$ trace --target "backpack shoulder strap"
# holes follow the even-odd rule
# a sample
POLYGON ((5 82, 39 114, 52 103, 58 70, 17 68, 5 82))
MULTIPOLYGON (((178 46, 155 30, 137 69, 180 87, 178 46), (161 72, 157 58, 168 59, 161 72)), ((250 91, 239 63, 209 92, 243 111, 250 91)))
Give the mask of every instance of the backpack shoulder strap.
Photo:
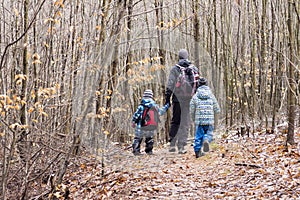
POLYGON ((197 76, 197 80, 199 78, 198 75, 199 77, 199 72, 198 68, 194 65, 189 65, 191 66, 187 67, 191 69, 194 76, 197 76))
POLYGON ((141 115, 142 119, 143 120, 144 120, 147 114, 147 113, 150 109, 151 108, 144 106, 146 105, 143 105, 144 109, 142 113, 142 117, 141 115))
POLYGON ((146 109, 146 111, 150 110, 153 106, 149 107, 141 103, 140 105, 144 108, 143 113, 146 109))
POLYGON ((189 68, 193 70, 193 71, 197 71, 198 73, 198 69, 195 65, 191 64, 187 67, 189 68))
POLYGON ((184 70, 185 67, 183 67, 178 64, 175 65, 181 70, 184 70))

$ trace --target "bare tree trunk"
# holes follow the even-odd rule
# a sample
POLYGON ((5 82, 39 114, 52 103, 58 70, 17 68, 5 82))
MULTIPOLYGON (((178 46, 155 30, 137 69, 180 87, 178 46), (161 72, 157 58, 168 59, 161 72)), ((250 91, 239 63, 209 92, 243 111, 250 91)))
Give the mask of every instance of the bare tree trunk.
POLYGON ((194 30, 193 28, 194 34, 194 42, 195 40, 194 47, 195 60, 194 63, 197 68, 198 67, 200 66, 200 33, 200 29, 199 14, 198 16, 199 10, 199 0, 196 0, 193 4, 193 18, 194 30))
MULTIPOLYGON (((155 0, 155 2, 154 2, 156 10, 155 11, 156 16, 156 20, 155 22, 159 28, 157 29, 158 43, 158 54, 161 59, 160 60, 160 64, 163 66, 165 66, 166 62, 166 54, 164 44, 165 41, 164 40, 163 30, 164 24, 160 22, 163 22, 164 20, 163 9, 162 10, 163 4, 163 0, 155 0)), ((166 142, 169 140, 169 134, 168 136, 169 128, 169 122, 170 116, 168 112, 167 116, 167 120, 165 122, 165 135, 162 137, 164 137, 166 142)), ((164 93, 166 89, 164 82, 165 84, 166 82, 166 74, 165 70, 162 70, 160 74, 161 76, 161 89, 164 93)), ((163 102, 165 102, 165 97, 163 97, 163 102)), ((158 138, 160 137, 158 134, 158 138)))
MULTIPOLYGON (((119 61, 119 46, 121 34, 122 18, 123 18, 126 7, 126 1, 123 1, 124 5, 122 5, 122 1, 118 0, 116 6, 117 10, 115 14, 116 21, 111 33, 110 38, 114 38, 113 56, 109 74, 108 79, 109 77, 108 86, 108 91, 107 96, 111 96, 110 97, 114 94, 114 90, 116 86, 117 81, 117 77, 119 61)), ((112 113, 112 99, 108 97, 107 101, 106 108, 110 110, 110 113, 112 113)))
POLYGON ((244 124, 245 123, 244 118, 244 114, 242 111, 242 102, 243 100, 242 95, 243 93, 239 91, 241 90, 238 83, 239 77, 239 66, 241 65, 240 62, 240 50, 241 42, 240 44, 241 30, 241 8, 239 8, 238 14, 237 31, 236 42, 234 42, 238 45, 236 45, 236 49, 235 58, 231 58, 233 59, 234 67, 233 75, 234 79, 234 87, 236 91, 235 95, 238 100, 237 99, 236 106, 237 112, 240 112, 241 119, 240 116, 237 120, 242 122, 240 123, 244 124))
MULTIPOLYGON (((300 38, 300 2, 299 0, 297 4, 295 0, 294 2, 294 8, 296 13, 297 19, 296 25, 295 26, 296 34, 295 38, 300 38)), ((300 58, 300 39, 296 39, 296 57, 299 58, 300 58)), ((297 79, 298 83, 297 87, 299 88, 300 84, 300 72, 298 71, 296 72, 297 76, 297 79)), ((299 111, 300 106, 300 102, 298 99, 297 101, 298 113, 299 111)), ((298 115, 298 127, 300 124, 300 115, 298 115)), ((298 98, 300 93, 300 92, 298 89, 298 98)), ((300 62, 298 58, 298 61, 295 62, 298 63, 300 62)))
POLYGON ((253 13, 253 14, 251 22, 252 22, 252 27, 251 25, 250 30, 251 46, 251 69, 251 91, 252 101, 252 105, 249 105, 251 110, 250 115, 251 119, 252 117, 252 124, 254 130, 254 123, 256 116, 256 109, 255 111, 257 104, 256 106, 257 98, 256 87, 257 83, 256 78, 256 53, 257 44, 255 27, 257 22, 256 23, 255 13, 256 11, 254 7, 255 7, 254 2, 251 2, 251 8, 250 8, 253 13))
POLYGON ((289 32, 289 58, 288 79, 289 86, 288 93, 288 124, 287 143, 291 144, 295 143, 294 139, 295 119, 295 102, 296 104, 295 95, 296 91, 295 82, 294 61, 294 57, 295 53, 294 48, 295 40, 294 42, 293 15, 293 2, 289 0, 288 5, 288 19, 287 24, 289 32))
MULTIPOLYGON (((127 9, 127 13, 128 17, 126 18, 127 22, 126 27, 127 31, 126 32, 127 36, 126 47, 125 51, 126 51, 125 61, 125 65, 126 65, 124 73, 125 79, 122 85, 123 89, 122 93, 125 98, 125 102, 130 102, 131 97, 130 96, 130 90, 128 82, 129 78, 128 73, 131 68, 132 58, 131 46, 132 32, 132 23, 133 19, 131 16, 133 13, 133 2, 132 0, 128 0, 127 9)), ((125 143, 129 138, 126 138, 126 133, 122 131, 121 130, 118 139, 121 143, 125 143)))
MULTIPOLYGON (((222 58, 224 69, 224 80, 225 98, 225 126, 228 127, 229 125, 230 115, 229 111, 230 109, 230 105, 229 86, 229 71, 228 64, 227 55, 225 50, 223 50, 222 53, 222 58)), ((225 23, 223 23, 221 25, 221 31, 222 39, 221 37, 222 43, 222 47, 220 48, 224 49, 228 48, 227 47, 225 40, 225 29, 226 31, 225 23)), ((221 21, 223 22, 227 19, 225 19, 226 7, 226 2, 225 4, 222 0, 221 7, 221 21)))
MULTIPOLYGON (((29 157, 29 153, 30 147, 28 146, 27 139, 27 133, 26 129, 22 129, 20 135, 20 139, 18 142, 18 148, 20 156, 21 159, 25 166, 25 170, 26 176, 23 178, 25 179, 23 183, 25 184, 22 193, 22 199, 27 199, 27 191, 28 183, 27 176, 29 164, 28 161, 29 157)), ((25 102, 27 102, 27 79, 29 75, 28 71, 29 66, 28 55, 28 37, 27 33, 24 37, 24 41, 23 60, 23 68, 22 72, 25 76, 26 78, 22 80, 21 99, 25 102)), ((27 123, 27 113, 26 104, 25 104, 21 107, 20 114, 20 121, 22 125, 26 125, 27 123)), ((24 2, 24 32, 28 26, 28 14, 29 2, 30 1, 26 0, 24 2)))
MULTIPOLYGON (((213 69, 212 72, 212 80, 221 80, 222 75, 221 74, 221 65, 219 62, 219 53, 218 36, 219 32, 218 34, 217 20, 218 22, 217 15, 217 1, 215 0, 213 0, 213 25, 214 29, 213 31, 214 37, 212 43, 214 43, 214 50, 212 54, 213 56, 212 61, 211 61, 213 69)), ((224 91, 221 89, 222 81, 213 81, 213 86, 216 98, 219 100, 222 96, 221 91, 224 91)), ((216 115, 215 120, 215 126, 217 129, 219 122, 219 117, 220 116, 216 115)))
MULTIPOLYGON (((106 39, 106 35, 107 19, 109 12, 108 6, 111 2, 111 0, 103 0, 101 6, 101 23, 99 37, 99 41, 98 45, 97 45, 100 56, 101 59, 105 59, 105 52, 103 52, 104 46, 105 45, 104 43, 106 39)), ((96 112, 97 114, 101 114, 102 111, 101 111, 105 106, 105 89, 106 91, 105 81, 107 80, 105 74, 104 70, 102 70, 98 73, 100 73, 100 79, 98 85, 99 85, 97 90, 99 93, 98 97, 97 95, 96 112)), ((100 126, 98 127, 103 126, 105 119, 102 118, 97 120, 99 125, 100 126)))
MULTIPOLYGON (((23 66, 22 73, 26 78, 22 80, 21 99, 25 101, 26 103, 27 97, 27 79, 29 74, 28 73, 28 37, 27 33, 24 37, 24 41, 23 60, 23 66)), ((27 148, 26 145, 27 135, 26 130, 22 130, 20 134, 20 138, 18 142, 18 147, 20 155, 21 158, 25 165, 26 161, 26 152, 27 148)), ((28 25, 28 8, 29 4, 28 0, 25 0, 24 3, 24 29, 25 31, 28 25)), ((21 106, 20 115, 20 121, 22 125, 26 125, 27 124, 26 113, 26 105, 21 106)))
POLYGON ((246 107, 247 102, 248 104, 247 97, 247 91, 246 87, 247 77, 248 76, 247 71, 247 66, 244 65, 247 63, 246 50, 246 8, 246 4, 247 3, 243 2, 239 5, 241 6, 239 10, 239 16, 241 19, 241 47, 240 45, 241 56, 240 54, 241 60, 240 65, 242 66, 241 75, 241 103, 240 107, 241 105, 242 124, 248 124, 248 121, 246 121, 247 112, 246 107))
MULTIPOLYGON (((277 90, 276 83, 278 79, 275 77, 277 77, 276 74, 277 73, 275 63, 276 63, 275 60, 275 53, 272 53, 271 62, 271 75, 270 94, 270 99, 269 103, 270 105, 274 105, 271 111, 272 113, 272 124, 271 129, 273 133, 275 129, 276 119, 277 101, 276 102, 277 90)), ((271 10, 272 16, 271 25, 272 29, 271 34, 271 51, 274 52, 275 46, 275 9, 273 4, 271 1, 271 10)))
MULTIPOLYGON (((213 59, 214 69, 212 73, 212 80, 219 80, 221 79, 220 74, 221 74, 219 60, 219 53, 218 38, 217 17, 217 1, 215 0, 213 0, 213 16, 214 34, 214 51, 213 55, 214 55, 213 59)), ((218 81, 214 81, 213 85, 214 83, 215 94, 217 98, 220 96, 220 82, 218 81)))
POLYGON ((267 4, 267 0, 263 0, 262 3, 261 25, 260 36, 261 43, 260 44, 260 51, 259 60, 260 68, 259 66, 260 73, 259 77, 260 77, 259 87, 260 95, 260 107, 262 115, 261 114, 261 119, 265 119, 265 127, 267 130, 268 126, 268 112, 267 114, 266 109, 265 102, 266 104, 267 78, 267 73, 268 69, 266 59, 267 59, 266 48, 266 38, 267 34, 266 27, 267 20, 266 19, 267 15, 266 10, 267 4))
POLYGON ((231 104, 230 111, 230 126, 233 126, 234 122, 236 116, 234 114, 236 110, 235 90, 236 89, 235 84, 236 86, 235 76, 235 72, 233 58, 232 39, 232 24, 231 20, 232 14, 232 9, 231 5, 227 11, 226 10, 225 21, 225 25, 227 32, 226 31, 226 36, 225 43, 226 41, 227 60, 228 68, 230 65, 230 79, 229 83, 230 87, 229 86, 230 92, 229 90, 230 100, 231 98, 230 103, 231 104))

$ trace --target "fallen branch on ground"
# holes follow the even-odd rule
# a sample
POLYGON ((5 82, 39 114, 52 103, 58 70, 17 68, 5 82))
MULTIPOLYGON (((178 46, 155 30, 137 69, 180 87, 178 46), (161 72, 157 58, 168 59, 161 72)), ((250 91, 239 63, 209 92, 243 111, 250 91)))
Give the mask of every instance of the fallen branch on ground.
POLYGON ((263 168, 261 166, 253 164, 239 163, 235 163, 236 166, 242 166, 256 168, 263 168))

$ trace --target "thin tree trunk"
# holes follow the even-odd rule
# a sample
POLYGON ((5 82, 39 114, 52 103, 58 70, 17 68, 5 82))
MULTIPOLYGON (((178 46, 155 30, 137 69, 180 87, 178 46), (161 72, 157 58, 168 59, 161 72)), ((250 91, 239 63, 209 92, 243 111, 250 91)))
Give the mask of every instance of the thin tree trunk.
POLYGON ((295 81, 294 62, 293 64, 295 52, 294 50, 294 46, 295 40, 294 42, 293 15, 293 2, 289 0, 288 5, 288 19, 287 24, 289 32, 289 59, 288 80, 289 85, 288 94, 288 124, 287 143, 291 144, 295 143, 294 139, 295 119, 295 104, 296 102, 295 97, 296 89, 295 85, 295 81))
MULTIPOLYGON (((109 77, 108 86, 108 91, 107 96, 113 96, 117 81, 117 77, 119 61, 119 46, 121 34, 122 19, 124 15, 124 13, 126 6, 126 1, 124 1, 125 7, 122 5, 122 1, 118 0, 116 6, 119 12, 116 12, 116 21, 111 33, 110 37, 114 39, 113 56, 109 74, 108 79, 109 77)), ((112 113, 112 99, 108 98, 106 106, 106 108, 110 110, 109 114, 110 113, 112 113)))
MULTIPOLYGON (((127 11, 128 16, 126 20, 127 20, 127 35, 126 50, 124 50, 128 53, 126 53, 125 66, 126 64, 124 75, 125 73, 125 80, 123 84, 122 83, 122 87, 124 87, 123 94, 124 97, 126 102, 130 102, 130 90, 128 82, 129 78, 128 73, 131 68, 132 58, 131 46, 132 30, 132 22, 133 18, 131 16, 133 12, 133 0, 128 0, 127 11)), ((121 143, 125 143, 129 138, 126 138, 127 133, 126 135, 123 131, 120 131, 119 140, 121 143)))
MULTIPOLYGON (((218 37, 217 20, 217 0, 213 0, 213 15, 214 33, 214 62, 213 60, 214 67, 213 65, 214 70, 212 73, 212 80, 220 80, 220 72, 219 55, 218 37)), ((215 92, 217 99, 220 95, 220 82, 218 81, 213 81, 215 92)))
POLYGON ((244 2, 243 1, 240 5, 239 14, 241 18, 241 38, 241 44, 240 49, 241 53, 240 58, 241 56, 241 64, 242 68, 241 73, 241 96, 242 94, 241 101, 241 111, 242 119, 241 119, 243 124, 248 124, 248 122, 246 120, 247 111, 246 108, 246 104, 248 103, 247 99, 247 90, 245 86, 247 81, 247 65, 245 65, 248 61, 246 55, 246 15, 246 3, 244 2))
MULTIPOLYGON (((24 41, 23 58, 23 66, 22 73, 26 78, 22 80, 21 98, 25 103, 27 99, 27 88, 28 68, 28 37, 27 33, 24 37, 24 41)), ((20 155, 21 158, 25 165, 26 161, 26 149, 27 151, 26 142, 27 138, 26 134, 27 134, 25 130, 22 130, 20 134, 20 139, 18 142, 18 147, 20 155)), ((24 0, 24 22, 23 26, 25 31, 28 25, 28 8, 29 4, 28 0, 24 0)), ((20 121, 22 125, 26 125, 27 124, 26 113, 26 106, 25 104, 21 107, 20 114, 20 121)))
POLYGON ((269 105, 274 105, 272 108, 271 113, 272 111, 272 125, 271 129, 273 133, 274 132, 276 123, 276 114, 278 106, 277 101, 277 94, 278 88, 276 83, 277 83, 278 78, 277 73, 279 72, 275 69, 277 69, 275 60, 276 58, 276 54, 274 50, 275 48, 275 32, 276 34, 275 27, 276 23, 275 14, 275 9, 272 1, 271 4, 271 14, 272 12, 271 29, 271 51, 273 52, 271 58, 271 79, 270 92, 270 96, 269 105))
MULTIPOLYGON (((262 8, 261 27, 261 42, 260 46, 261 45, 260 49, 261 49, 260 53, 261 55, 259 61, 260 59, 260 75, 261 79, 260 86, 260 104, 262 112, 265 116, 264 115, 265 121, 265 127, 267 130, 268 126, 268 112, 266 112, 266 108, 265 104, 267 99, 266 97, 267 85, 267 75, 268 69, 266 59, 267 59, 266 48, 266 37, 267 35, 266 26, 267 20, 266 22, 267 13, 266 12, 267 2, 268 4, 267 0, 263 0, 262 3, 262 8)), ((262 118, 264 116, 261 116, 261 120, 262 118)))
MULTIPOLYGON (((157 29, 158 43, 158 54, 161 59, 160 60, 160 64, 164 66, 165 66, 166 53, 164 47, 164 43, 163 26, 164 26, 162 22, 163 22, 164 18, 163 13, 163 8, 162 10, 163 4, 163 0, 155 0, 156 16, 156 23, 159 28, 157 29)), ((166 142, 169 140, 169 135, 167 134, 169 131, 169 121, 170 117, 168 113, 167 115, 167 119, 165 123, 165 128, 166 126, 165 132, 166 134, 164 135, 166 142)), ((164 83, 166 82, 166 73, 163 69, 161 72, 161 83, 164 83)), ((163 84, 162 85, 162 91, 165 91, 166 89, 165 85, 163 84)), ((165 101, 165 96, 163 99, 164 103, 165 101)))
POLYGON ((200 48, 200 29, 199 14, 198 16, 199 10, 199 0, 196 0, 194 3, 193 13, 194 17, 193 16, 194 32, 194 42, 195 40, 194 47, 195 60, 194 63, 197 68, 198 67, 200 66, 200 48))
POLYGON ((227 31, 226 34, 226 42, 227 60, 228 68, 230 65, 230 76, 231 76, 229 84, 230 86, 230 96, 231 100, 230 113, 230 125, 231 127, 234 123, 235 116, 234 114, 236 109, 235 94, 234 92, 236 87, 234 86, 236 85, 235 78, 235 72, 233 58, 232 39, 232 24, 231 20, 232 12, 232 7, 230 6, 226 13, 225 18, 225 26, 227 31))
MULTIPOLYGON (((27 171, 29 166, 28 165, 29 150, 30 148, 27 144, 27 134, 26 129, 21 131, 20 135, 20 139, 18 142, 18 147, 20 155, 20 157, 25 165, 26 176, 23 178, 25 179, 23 183, 25 184, 22 193, 22 199, 28 199, 27 195, 28 179, 27 181, 28 176, 27 175, 28 171, 27 171)), ((27 102, 27 79, 29 74, 28 71, 28 66, 29 68, 28 61, 28 36, 27 33, 24 37, 24 41, 23 60, 23 68, 22 72, 26 77, 26 78, 22 80, 21 99, 25 102, 27 102)), ((24 2, 24 29, 25 31, 28 26, 28 14, 29 2, 30 1, 26 0, 24 2)), ((21 107, 20 120, 20 121, 22 125, 26 125, 27 123, 27 117, 26 104, 25 104, 21 107)))
MULTIPOLYGON (((230 103, 229 88, 229 73, 227 55, 225 50, 227 47, 225 40, 225 29, 226 31, 225 23, 222 23, 221 26, 222 46, 221 48, 223 49, 222 54, 222 59, 224 68, 224 80, 225 98, 225 126, 228 127, 229 125, 229 112, 230 106, 229 108, 230 103)), ((225 4, 222 0, 221 7, 221 21, 224 22, 225 20, 226 6, 226 2, 225 4)))
POLYGON ((252 26, 250 26, 250 30, 251 46, 251 63, 250 61, 251 67, 251 80, 252 80, 251 84, 252 88, 251 86, 252 105, 248 105, 250 106, 251 113, 250 111, 250 116, 252 119, 252 127, 254 130, 254 123, 256 116, 256 102, 257 98, 256 91, 256 84, 257 86, 256 79, 256 53, 257 44, 255 26, 256 28, 256 21, 255 14, 254 14, 256 11, 253 4, 255 3, 253 2, 251 2, 251 8, 250 8, 253 13, 251 23, 252 21, 252 26))

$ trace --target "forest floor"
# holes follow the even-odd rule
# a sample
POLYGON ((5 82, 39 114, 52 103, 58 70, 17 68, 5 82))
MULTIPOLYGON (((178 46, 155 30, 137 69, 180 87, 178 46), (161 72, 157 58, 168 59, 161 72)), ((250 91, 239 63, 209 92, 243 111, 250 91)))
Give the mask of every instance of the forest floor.
MULTIPOLYGON (((140 156, 133 156, 130 150, 117 145, 114 149, 120 149, 105 160, 104 172, 100 162, 95 157, 74 160, 71 164, 68 172, 65 177, 64 187, 68 187, 70 199, 192 199, 300 199, 300 164, 299 145, 285 147, 285 138, 281 133, 272 134, 262 133, 255 133, 255 137, 246 137, 242 138, 232 134, 224 138, 215 140, 210 146, 210 152, 199 158, 195 159, 192 144, 187 145, 188 154, 169 153, 167 146, 154 148, 154 155, 148 155, 144 153, 140 156)), ((297 143, 300 138, 300 132, 298 130, 294 137, 297 143)))

